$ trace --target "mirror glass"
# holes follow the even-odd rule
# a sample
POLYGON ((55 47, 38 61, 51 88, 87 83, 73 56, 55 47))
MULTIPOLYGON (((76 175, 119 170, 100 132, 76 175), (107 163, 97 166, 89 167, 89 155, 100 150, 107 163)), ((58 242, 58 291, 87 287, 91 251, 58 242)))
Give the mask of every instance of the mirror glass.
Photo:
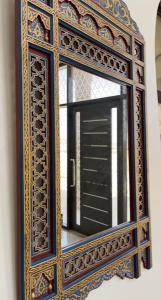
POLYGON ((90 236, 121 224, 130 221, 130 194, 129 171, 129 139, 128 120, 129 116, 128 99, 128 90, 126 86, 116 83, 62 62, 60 62, 59 71, 59 102, 60 124, 60 152, 61 202, 62 224, 62 248, 90 236))

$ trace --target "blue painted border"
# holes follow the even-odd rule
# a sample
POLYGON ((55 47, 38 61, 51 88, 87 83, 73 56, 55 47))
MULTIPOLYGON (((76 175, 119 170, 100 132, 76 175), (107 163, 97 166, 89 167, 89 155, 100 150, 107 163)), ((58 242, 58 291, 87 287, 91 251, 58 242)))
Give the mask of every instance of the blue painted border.
POLYGON ((18 159, 18 166, 19 180, 18 184, 19 184, 18 188, 19 198, 19 204, 18 204, 20 208, 19 217, 19 221, 21 228, 18 228, 19 232, 19 237, 20 249, 17 249, 20 251, 20 255, 19 259, 20 265, 19 275, 18 282, 19 280, 18 288, 20 292, 19 291, 18 297, 21 297, 21 299, 25 299, 24 285, 24 281, 25 277, 24 270, 25 263, 24 254, 25 245, 24 236, 24 179, 23 181, 24 176, 24 172, 23 151, 23 107, 22 84, 22 63, 21 30, 21 0, 17 0, 16 5, 16 9, 17 17, 16 21, 17 39, 18 41, 16 50, 18 51, 17 56, 18 54, 17 61, 17 91, 18 95, 17 100, 17 114, 18 112, 17 121, 17 130, 19 130, 17 133, 18 138, 17 143, 20 157, 18 159))
POLYGON ((53 5, 53 0, 48 0, 47 3, 48 1, 47 5, 43 0, 39 0, 40 2, 47 6, 52 7, 53 5))

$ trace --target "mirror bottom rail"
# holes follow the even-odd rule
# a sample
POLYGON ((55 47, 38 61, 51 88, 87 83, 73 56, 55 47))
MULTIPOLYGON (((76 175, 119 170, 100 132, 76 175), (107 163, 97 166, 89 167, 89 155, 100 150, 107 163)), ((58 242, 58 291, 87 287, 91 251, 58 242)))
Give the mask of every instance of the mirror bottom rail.
POLYGON ((47 299, 62 300, 70 299, 75 300, 83 300, 88 296, 89 292, 101 285, 103 281, 109 280, 115 276, 119 276, 122 279, 126 277, 131 279, 138 278, 141 274, 141 261, 144 268, 149 269, 151 268, 151 254, 150 223, 150 218, 143 218, 137 223, 124 224, 124 228, 119 229, 104 233, 101 237, 89 241, 66 252, 61 254, 60 259, 60 263, 58 263, 58 256, 48 261, 48 263, 44 262, 35 265, 30 268, 30 280, 31 284, 30 295, 30 299, 39 300, 47 296, 47 299))
POLYGON ((97 269, 93 272, 88 274, 82 278, 65 287, 63 293, 61 297, 62 300, 72 299, 73 300, 81 299, 85 299, 91 291, 99 287, 103 282, 112 279, 115 275, 122 279, 126 278, 133 279, 137 279, 140 275, 139 269, 142 261, 144 268, 149 269, 150 267, 150 251, 151 243, 146 241, 143 245, 137 248, 133 248, 130 252, 123 254, 120 258, 120 256, 116 258, 109 263, 97 269))
POLYGON ((88 296, 89 292, 98 287, 105 281, 111 280, 114 276, 118 276, 122 279, 127 278, 131 279, 138 278, 140 274, 139 269, 142 260, 144 268, 149 269, 151 265, 150 259, 151 253, 151 245, 150 241, 147 241, 138 247, 134 247, 118 256, 108 262, 96 267, 89 272, 78 278, 69 284, 67 284, 60 289, 60 282, 62 282, 63 270, 61 274, 62 267, 55 260, 55 264, 47 266, 43 268, 43 264, 39 266, 39 270, 33 270, 30 274, 31 289, 30 292, 30 299, 38 300, 42 299, 63 300, 71 299, 74 300, 84 300, 88 296))
POLYGON ((97 269, 102 268, 106 265, 111 264, 114 260, 118 260, 121 256, 122 257, 128 253, 132 253, 136 249, 138 253, 142 252, 141 247, 146 248, 151 245, 150 244, 149 223, 146 218, 140 222, 138 227, 135 228, 135 223, 132 228, 131 226, 122 232, 116 232, 111 235, 107 236, 103 239, 98 240, 94 245, 86 244, 81 247, 67 253, 66 252, 64 259, 62 256, 63 284, 64 288, 70 285, 79 280, 85 276, 90 276, 91 272, 95 272, 97 269))

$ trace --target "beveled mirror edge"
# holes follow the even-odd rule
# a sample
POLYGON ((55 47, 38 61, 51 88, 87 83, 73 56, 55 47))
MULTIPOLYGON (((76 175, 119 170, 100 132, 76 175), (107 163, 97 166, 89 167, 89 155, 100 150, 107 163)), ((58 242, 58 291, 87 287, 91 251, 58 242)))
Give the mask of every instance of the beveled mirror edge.
MULTIPOLYGON (((74 0, 68 1, 58 0, 50 5, 45 5, 50 1, 28 0, 17 0, 17 57, 17 81, 18 91, 17 112, 18 176, 19 206, 19 249, 20 253, 19 270, 19 299, 47 299, 81 299, 85 299, 90 291, 99 286, 104 280, 108 280, 114 276, 136 278, 140 276, 142 259, 145 268, 151 268, 151 244, 146 165, 146 145, 144 100, 145 96, 144 73, 144 41, 139 32, 134 32, 123 23, 110 13, 106 12, 106 19, 101 15, 102 9, 93 1, 78 1, 74 0), (118 228, 104 236, 90 242, 65 253, 61 249, 61 221, 59 181, 59 158, 58 81, 59 54, 71 59, 76 60, 90 68, 94 67, 97 71, 127 83, 133 91, 134 130, 135 166, 136 196, 135 221, 119 230, 118 228), (56 191, 56 212, 51 210, 53 222, 56 222, 56 228, 51 237, 52 246, 46 257, 37 256, 37 260, 32 260, 31 220, 32 214, 31 196, 30 143, 30 122, 29 94, 28 90, 29 82, 29 46, 35 50, 36 55, 45 53, 48 57, 50 89, 49 100, 51 100, 51 107, 55 117, 55 126, 53 123, 52 134, 55 127, 55 139, 56 149, 52 148, 51 151, 56 153, 56 173, 52 170, 53 195, 56 191), (70 29, 73 35, 79 33, 82 39, 84 37, 112 55, 124 58, 129 64, 129 71, 127 77, 106 69, 102 66, 97 66, 74 53, 60 46, 59 39, 58 19, 62 21, 66 28, 70 29), (104 256, 104 249, 112 245, 113 251, 117 249, 118 239, 124 240, 131 238, 124 251, 116 251, 116 256, 112 254, 109 260, 109 255, 104 256), (35 19, 36 10, 38 19, 44 24, 45 34, 37 36, 33 33, 32 23, 35 19), (110 25, 114 42, 98 35, 99 29, 110 25), (91 16, 95 21, 98 27, 97 32, 90 26, 88 30, 82 19, 86 14, 91 16), (72 20, 69 10, 63 11, 62 7, 63 2, 75 9, 79 16, 78 22, 76 17, 72 20), (90 257, 93 257, 92 267, 87 264, 89 257, 83 262, 86 253, 91 251, 90 257), (84 264, 82 273, 75 267, 79 260, 84 264), (41 282, 45 282, 45 289, 40 293, 39 286, 41 282), (122 31, 123 37, 120 43, 119 36, 122 31), (73 269, 69 275, 69 264, 73 269), (53 80, 54 90, 50 87, 53 80), (57 179, 54 185, 54 173, 57 179), (54 79, 51 78, 54 68, 54 79), (96 258, 99 254, 99 264, 96 258), (54 36, 54 44, 51 37, 54 36), (125 43, 126 37, 129 42, 125 43)), ((113 5, 117 3, 131 19, 127 6, 121 1, 112 0, 113 5)))

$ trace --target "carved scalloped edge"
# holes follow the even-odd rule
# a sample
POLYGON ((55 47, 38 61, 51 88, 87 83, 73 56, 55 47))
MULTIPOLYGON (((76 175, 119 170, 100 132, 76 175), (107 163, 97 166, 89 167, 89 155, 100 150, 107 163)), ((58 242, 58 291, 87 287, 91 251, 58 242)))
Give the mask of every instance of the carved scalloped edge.
POLYGON ((75 0, 59 0, 60 6, 60 13, 62 13, 68 20, 68 22, 72 23, 73 21, 77 24, 78 24, 84 27, 84 29, 88 30, 89 32, 89 28, 86 27, 86 25, 83 26, 82 22, 83 17, 88 16, 92 19, 96 26, 97 30, 93 29, 90 29, 91 33, 96 34, 100 38, 107 40, 104 36, 100 34, 102 29, 107 29, 111 34, 112 39, 108 40, 108 42, 112 42, 113 46, 117 46, 120 48, 125 48, 125 52, 129 53, 130 51, 130 35, 113 26, 112 24, 108 23, 102 19, 98 18, 95 14, 88 10, 80 4, 78 5, 75 0), (61 7, 64 3, 68 3, 70 9, 73 9, 74 13, 77 15, 77 19, 72 18, 71 16, 67 16, 63 11, 63 8, 61 11, 61 7), (122 47, 118 44, 121 39, 123 43, 122 47))
POLYGON ((134 257, 132 257, 122 262, 118 265, 115 266, 106 273, 98 276, 93 280, 89 282, 89 283, 79 290, 75 291, 69 295, 66 295, 62 297, 62 300, 85 300, 91 291, 95 290, 96 289, 101 286, 104 281, 107 281, 111 279, 115 276, 117 276, 121 278, 122 279, 127 278, 132 279, 135 277, 134 272, 134 257))
POLYGON ((106 0, 106 7, 105 7, 99 3, 99 0, 89 0, 92 2, 96 4, 108 13, 114 17, 119 19, 119 21, 128 27, 132 30, 137 34, 139 34, 142 38, 142 35, 137 24, 133 19, 127 5, 124 1, 120 0, 106 0), (124 11, 127 18, 128 18, 129 22, 130 23, 125 22, 121 16, 121 14, 116 13, 114 7, 116 7, 118 5, 120 6, 118 11, 124 11))

